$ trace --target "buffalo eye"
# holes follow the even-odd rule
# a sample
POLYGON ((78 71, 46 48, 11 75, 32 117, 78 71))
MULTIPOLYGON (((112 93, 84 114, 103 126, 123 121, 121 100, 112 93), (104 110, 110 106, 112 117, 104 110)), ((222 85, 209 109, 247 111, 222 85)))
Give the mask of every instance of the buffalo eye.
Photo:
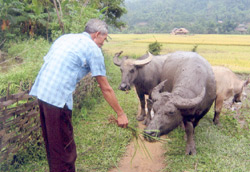
POLYGON ((174 111, 169 111, 168 114, 173 115, 174 115, 174 111))
POLYGON ((134 69, 133 69, 129 71, 131 72, 129 73, 134 73, 134 69))

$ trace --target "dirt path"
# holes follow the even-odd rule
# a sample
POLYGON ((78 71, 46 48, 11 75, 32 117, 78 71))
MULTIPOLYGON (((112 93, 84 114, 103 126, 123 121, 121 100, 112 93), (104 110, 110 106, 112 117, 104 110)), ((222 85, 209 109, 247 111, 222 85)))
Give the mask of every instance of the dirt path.
MULTIPOLYGON (((152 159, 152 160, 143 153, 143 150, 139 149, 137 150, 136 154, 131 163, 131 160, 133 156, 135 149, 133 141, 128 145, 127 150, 124 156, 121 160, 118 165, 118 168, 114 168, 108 172, 159 172, 165 167, 164 160, 164 153, 163 144, 159 142, 154 142, 152 143, 144 141, 146 147, 149 152, 152 159)), ((139 122, 139 128, 143 130, 145 126, 139 122)))
MULTIPOLYGON (((127 148, 126 152, 123 157, 119 163, 117 168, 113 168, 108 172, 161 172, 163 168, 167 165, 164 164, 164 153, 165 151, 163 147, 163 143, 157 142, 150 142, 144 141, 144 143, 146 147, 150 154, 151 158, 145 155, 145 154, 142 149, 138 148, 136 153, 134 157, 133 157, 135 150, 135 145, 133 141, 127 146, 127 148)), ((138 126, 142 131, 145 127, 146 126, 142 124, 142 122, 138 122, 138 126)), ((138 107, 138 112, 140 112, 140 107, 138 107)), ((166 135, 161 137, 166 138, 166 135)))

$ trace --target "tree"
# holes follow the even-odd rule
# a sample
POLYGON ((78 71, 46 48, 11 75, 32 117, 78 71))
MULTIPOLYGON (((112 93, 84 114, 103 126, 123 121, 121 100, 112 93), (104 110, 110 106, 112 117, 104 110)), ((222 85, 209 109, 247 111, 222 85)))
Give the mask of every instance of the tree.
POLYGON ((127 11, 124 6, 123 8, 124 2, 124 0, 92 0, 90 4, 91 4, 91 6, 98 9, 104 16, 105 21, 109 24, 116 27, 117 28, 121 28, 125 26, 125 23, 119 20, 121 17, 123 15, 128 12, 127 11))
POLYGON ((87 21, 91 18, 97 18, 105 20, 109 24, 119 28, 123 27, 125 24, 118 19, 126 12, 126 8, 122 7, 124 0, 0 0, 0 23, 1 27, 0 34, 0 44, 3 45, 2 42, 7 39, 8 40, 12 39, 17 40, 23 39, 43 37, 51 41, 61 35, 65 33, 73 33, 82 32, 84 28, 87 21))
POLYGON ((231 21, 228 20, 224 22, 220 25, 219 29, 219 33, 226 34, 231 32, 234 31, 234 30, 237 26, 237 24, 231 21))
POLYGON ((49 0, 26 0, 22 1, 16 0, 0 0, 0 21, 2 21, 2 27, 0 32, 1 38, 8 39, 24 39, 32 37, 42 36, 46 37, 46 31, 48 27, 48 10, 50 9, 51 5, 49 0))
POLYGON ((54 7, 55 7, 58 19, 59 24, 63 34, 64 34, 64 26, 62 21, 62 17, 63 18, 61 5, 59 0, 57 0, 57 1, 56 3, 56 0, 53 0, 54 7), (60 10, 60 15, 59 13, 57 5, 57 3, 58 1, 58 3, 60 10))

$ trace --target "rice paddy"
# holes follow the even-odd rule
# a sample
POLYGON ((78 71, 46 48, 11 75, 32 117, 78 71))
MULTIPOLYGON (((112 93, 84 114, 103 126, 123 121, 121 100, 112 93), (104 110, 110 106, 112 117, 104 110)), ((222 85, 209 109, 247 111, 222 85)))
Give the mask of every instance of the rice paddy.
POLYGON ((162 44, 162 49, 161 54, 164 54, 176 51, 191 51, 196 45, 197 47, 196 52, 198 53, 209 61, 211 65, 221 65, 225 66, 238 73, 250 73, 250 35, 181 35, 159 34, 110 34, 111 39, 106 43, 103 47, 104 52, 113 55, 117 52, 123 51, 123 55, 128 55, 134 57, 138 57, 146 53, 148 49, 148 45, 156 41, 162 44))

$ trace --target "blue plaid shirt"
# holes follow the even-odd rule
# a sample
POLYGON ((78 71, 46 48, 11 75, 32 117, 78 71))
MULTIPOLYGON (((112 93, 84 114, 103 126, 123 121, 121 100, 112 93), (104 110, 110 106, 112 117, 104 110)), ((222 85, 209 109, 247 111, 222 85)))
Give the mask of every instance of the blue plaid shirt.
POLYGON ((85 75, 91 72, 92 76, 106 76, 106 71, 105 67, 104 58, 101 50, 91 38, 89 34, 85 32, 78 34, 67 34, 60 37, 53 43, 48 53, 44 58, 44 63, 40 70, 29 94, 36 97, 41 100, 48 103, 58 107, 63 108, 66 103, 68 108, 72 110, 73 106, 73 93, 76 87, 77 82, 81 80, 85 75))

